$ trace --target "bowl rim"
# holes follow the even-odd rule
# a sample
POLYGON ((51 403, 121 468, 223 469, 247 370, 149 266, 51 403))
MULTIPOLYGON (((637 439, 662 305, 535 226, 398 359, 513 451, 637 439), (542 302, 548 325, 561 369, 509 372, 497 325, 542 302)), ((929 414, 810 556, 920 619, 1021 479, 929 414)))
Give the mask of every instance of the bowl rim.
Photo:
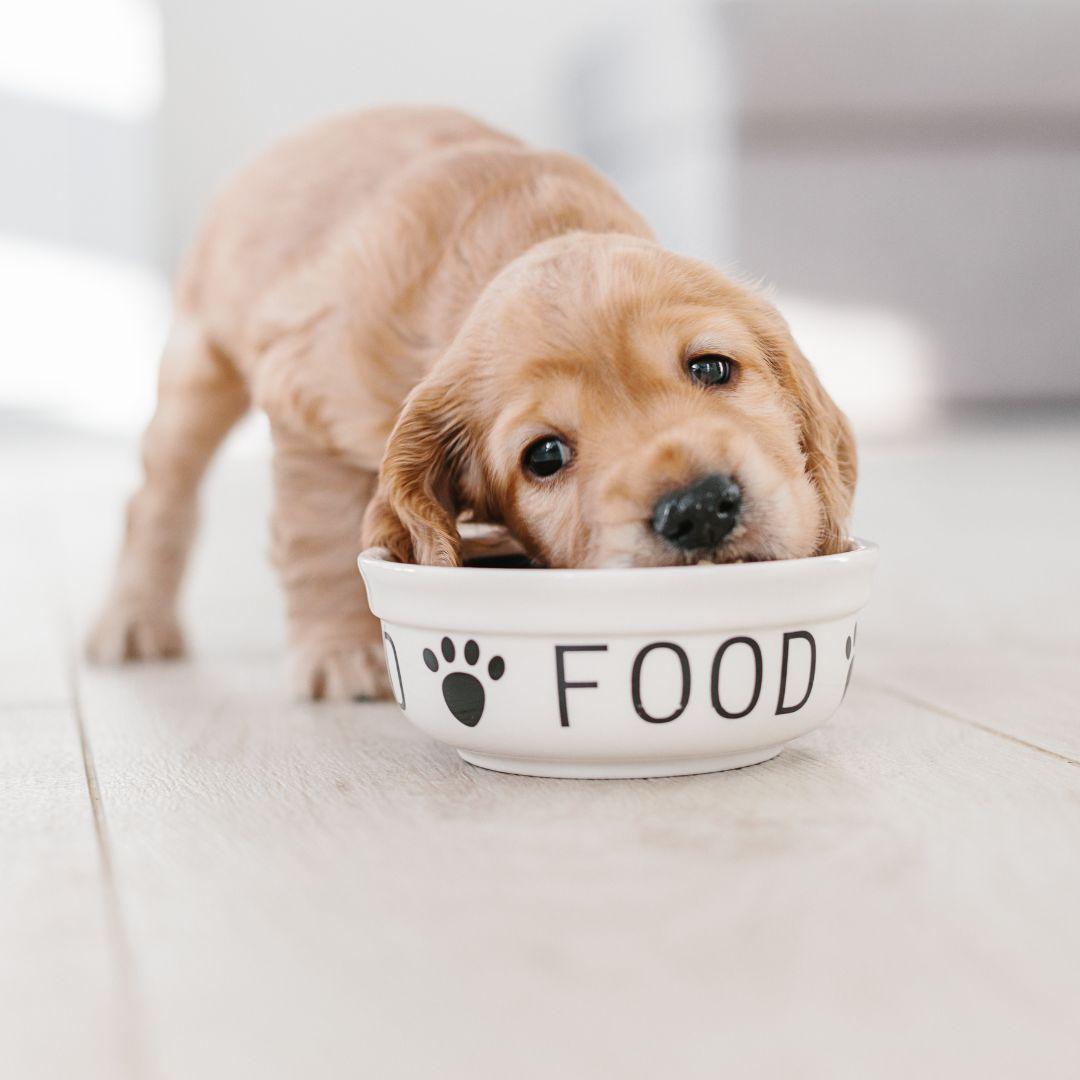
POLYGON ((878 543, 859 537, 849 536, 849 549, 835 554, 750 562, 700 564, 671 566, 580 568, 530 568, 483 566, 446 567, 397 562, 386 557, 387 549, 380 547, 368 547, 357 556, 357 563, 362 573, 366 564, 391 572, 442 579, 449 575, 458 578, 464 575, 488 577, 495 575, 533 581, 541 574, 546 581, 562 578, 580 582, 585 577, 607 578, 613 575, 632 573, 635 577, 649 574, 651 580, 666 575, 682 578, 690 574, 710 576, 719 572, 729 575, 751 573, 786 572, 792 567, 850 564, 854 561, 876 563, 879 555, 878 543))
POLYGON ((694 566, 539 570, 496 567, 428 567, 389 561, 381 549, 370 549, 357 556, 371 611, 384 622, 424 628, 531 636, 682 633, 758 627, 763 628, 852 616, 866 604, 878 555, 876 543, 852 537, 850 550, 833 555, 755 563, 694 566))

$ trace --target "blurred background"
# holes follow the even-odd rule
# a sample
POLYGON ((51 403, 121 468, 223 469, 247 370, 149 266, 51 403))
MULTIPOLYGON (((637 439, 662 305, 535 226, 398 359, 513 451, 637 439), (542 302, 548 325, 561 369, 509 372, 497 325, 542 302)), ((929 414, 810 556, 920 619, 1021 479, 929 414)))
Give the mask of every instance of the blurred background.
POLYGON ((561 0, 529 5, 482 0, 399 0, 392 4, 329 0, 39 0, 0 7, 0 127, 6 158, 0 174, 0 416, 133 433, 151 408, 156 359, 168 319, 170 274, 215 189, 234 168, 277 136, 327 113, 386 102, 425 101, 459 106, 534 142, 582 153, 617 181, 666 242, 758 280, 775 293, 807 352, 864 437, 892 435, 959 411, 1073 409, 1080 397, 1080 4, 747 1, 673 4, 561 0))
POLYGON ((94 1080, 334 1077, 709 1077, 1075 1079, 1080 967, 1080 604, 1080 484, 1080 1, 533 0, 0 0, 0 1049, 0 1076, 94 1080), (856 531, 882 545, 873 601, 859 623, 857 672, 839 721, 765 765, 715 777, 584 785, 475 771, 401 722, 394 705, 294 706, 286 690, 284 599, 264 556, 271 489, 263 424, 252 418, 203 492, 205 522, 183 603, 193 660, 120 672, 89 668, 77 658, 109 578, 169 316, 169 277, 220 182, 275 137, 335 111, 409 100, 457 106, 539 144, 579 152, 612 177, 669 246, 704 257, 768 288, 861 437, 856 531))

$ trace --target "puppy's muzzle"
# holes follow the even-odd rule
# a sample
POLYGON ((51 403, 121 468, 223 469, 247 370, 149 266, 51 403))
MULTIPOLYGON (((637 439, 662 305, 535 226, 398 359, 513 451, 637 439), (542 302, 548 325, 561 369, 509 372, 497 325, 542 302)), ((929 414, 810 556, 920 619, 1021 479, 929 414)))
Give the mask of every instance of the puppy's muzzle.
POLYGON ((722 543, 736 525, 741 510, 741 491, 738 485, 730 476, 715 474, 702 478, 686 487, 664 494, 655 504, 652 519, 654 533, 669 543, 687 552, 713 550, 722 543))

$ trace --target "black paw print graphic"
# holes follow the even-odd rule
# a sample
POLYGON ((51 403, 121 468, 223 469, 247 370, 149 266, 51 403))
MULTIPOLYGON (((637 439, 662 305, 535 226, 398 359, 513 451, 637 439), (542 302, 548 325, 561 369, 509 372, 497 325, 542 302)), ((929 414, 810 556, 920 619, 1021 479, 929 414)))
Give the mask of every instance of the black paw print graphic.
MULTIPOLYGON (((473 727, 480 721, 485 705, 485 691, 480 679, 469 671, 452 671, 445 676, 442 682, 442 693, 447 706, 458 721, 467 726, 473 727)), ((496 681, 505 673, 505 662, 501 656, 494 656, 487 665, 487 674, 491 680, 496 681)), ((480 651, 476 642, 470 639, 465 644, 463 650, 464 659, 469 666, 475 666, 479 659, 480 651)), ((456 654, 455 645, 449 637, 443 637, 440 647, 442 655, 446 663, 453 663, 456 654)), ((433 672, 439 671, 439 660, 431 649, 424 648, 423 653, 424 664, 433 672)))

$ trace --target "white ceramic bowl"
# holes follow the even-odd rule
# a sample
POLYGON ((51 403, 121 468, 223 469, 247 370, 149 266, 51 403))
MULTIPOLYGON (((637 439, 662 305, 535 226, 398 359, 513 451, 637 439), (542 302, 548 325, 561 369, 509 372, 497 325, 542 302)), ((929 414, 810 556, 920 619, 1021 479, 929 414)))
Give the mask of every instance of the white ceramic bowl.
POLYGON ((828 721, 843 700, 854 659, 857 615, 868 599, 878 549, 856 540, 845 554, 799 560, 696 567, 582 570, 423 567, 386 561, 376 549, 358 557, 371 608, 382 621, 388 670, 399 706, 417 727, 455 748, 466 761, 489 769, 540 776, 594 778, 669 776, 737 768, 770 759, 788 742, 828 721))

